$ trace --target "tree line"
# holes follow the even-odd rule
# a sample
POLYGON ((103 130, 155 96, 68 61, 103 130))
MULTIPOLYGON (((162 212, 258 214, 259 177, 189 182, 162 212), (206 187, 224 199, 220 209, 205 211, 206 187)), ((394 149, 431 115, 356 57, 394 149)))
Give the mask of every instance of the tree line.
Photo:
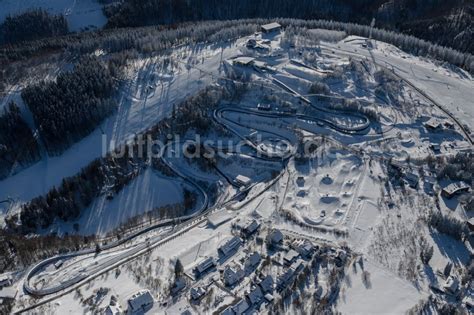
POLYGON ((371 23, 372 18, 376 18, 377 25, 391 30, 404 32, 408 35, 412 35, 460 50, 465 52, 474 53, 474 46, 469 36, 473 35, 472 24, 473 8, 462 0, 445 1, 435 0, 406 0, 392 1, 360 0, 356 1, 348 0, 300 0, 296 1, 278 0, 196 0, 192 1, 178 0, 126 0, 118 4, 104 6, 104 13, 108 18, 108 27, 131 27, 153 25, 170 25, 190 21, 215 20, 227 20, 249 18, 272 18, 321 19, 366 24, 371 23), (461 37, 467 40, 451 41, 456 37, 461 37), (456 16, 456 23, 451 22, 452 16, 456 16), (429 26, 435 27, 437 31, 432 31, 429 26))
POLYGON ((13 102, 11 102, 4 108, 3 113, 0 117, 0 180, 8 176, 16 169, 27 166, 39 160, 41 157, 39 146, 37 141, 29 127, 22 117, 19 107, 13 102))
POLYGON ((13 16, 9 15, 0 26, 0 44, 12 44, 20 42, 67 34, 69 31, 67 21, 63 15, 52 15, 43 9, 32 9, 32 10, 13 16))
POLYGON ((34 120, 47 150, 52 155, 60 154, 74 143, 91 133, 101 122, 115 110, 116 104, 111 97, 114 90, 114 80, 107 66, 97 58, 85 57, 75 66, 73 71, 61 73, 54 82, 44 81, 36 85, 25 88, 22 93, 22 97, 33 115, 34 120))

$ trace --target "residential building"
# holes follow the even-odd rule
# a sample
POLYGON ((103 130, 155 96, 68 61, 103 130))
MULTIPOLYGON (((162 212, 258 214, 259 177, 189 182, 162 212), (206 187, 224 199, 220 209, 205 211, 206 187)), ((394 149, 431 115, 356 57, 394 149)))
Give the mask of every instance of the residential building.
POLYGON ((134 313, 143 312, 149 309, 153 305, 154 301, 154 300, 149 290, 143 290, 136 293, 128 300, 129 310, 132 314, 134 313))

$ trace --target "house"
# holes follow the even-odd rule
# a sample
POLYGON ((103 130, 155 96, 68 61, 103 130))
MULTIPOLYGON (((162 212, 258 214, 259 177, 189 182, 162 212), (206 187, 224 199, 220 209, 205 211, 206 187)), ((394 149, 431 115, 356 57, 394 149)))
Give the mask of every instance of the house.
POLYGON ((295 276, 299 274, 304 268, 303 260, 299 259, 297 261, 293 262, 293 263, 290 268, 293 270, 294 270, 294 274, 295 276))
POLYGON ((456 278, 452 276, 449 276, 443 286, 445 292, 451 294, 456 294, 459 288, 459 280, 456 278))
POLYGON ((190 293, 191 299, 195 301, 197 301, 201 299, 206 293, 206 290, 202 287, 199 287, 195 288, 191 288, 190 293))
POLYGON ((257 232, 260 227, 260 223, 257 220, 253 220, 245 226, 243 227, 242 232, 242 236, 246 238, 250 237, 252 235, 257 232))
POLYGON ((296 240, 289 246, 292 248, 297 252, 303 257, 307 258, 311 256, 313 252, 314 248, 313 244, 309 241, 305 239, 303 240, 296 240))
POLYGON ((291 282, 293 279, 294 275, 294 271, 292 268, 288 268, 282 275, 280 275, 277 281, 277 290, 281 292, 282 291, 287 288, 287 287, 291 282))
POLYGON ((266 295, 264 296, 266 300, 268 303, 272 303, 274 299, 273 295, 269 294, 271 293, 266 293, 268 294, 264 294, 266 295))
POLYGON ((441 121, 437 119, 433 118, 431 118, 426 122, 424 124, 425 128, 429 130, 436 131, 434 130, 439 130, 443 128, 443 125, 441 121))
POLYGON ((258 285, 259 285, 264 293, 269 293, 273 292, 274 281, 271 275, 267 275, 258 285))
POLYGON ((253 306, 258 306, 260 303, 264 298, 264 296, 262 290, 261 291, 260 287, 257 286, 253 288, 247 296, 249 300, 253 306))
POLYGON ((11 286, 13 281, 12 282, 12 277, 8 275, 1 275, 0 278, 0 288, 11 286))
POLYGON ((225 285, 228 286, 232 286, 238 283, 243 279, 245 275, 243 270, 240 268, 231 268, 233 267, 226 266, 223 273, 223 280, 225 285))
POLYGON ((130 313, 134 313, 141 312, 148 310, 153 304, 154 300, 149 290, 143 290, 134 294, 128 301, 129 309, 130 313))
POLYGON ((221 312, 220 311, 220 315, 234 315, 235 313, 232 308, 232 306, 229 306, 221 312))
POLYGON ((260 254, 257 252, 255 252, 251 254, 245 262, 244 267, 245 265, 245 271, 248 272, 254 270, 260 264, 261 258, 260 254))
POLYGON ((204 260, 199 264, 196 266, 194 270, 197 275, 199 276, 206 272, 208 270, 214 267, 215 265, 214 259, 213 257, 209 257, 204 260))
POLYGON ((281 26, 279 23, 273 22, 272 23, 266 24, 261 26, 261 28, 262 32, 267 33, 275 32, 279 32, 281 30, 281 26))
POLYGON ((244 67, 248 67, 252 66, 255 60, 256 59, 252 57, 248 57, 244 56, 242 57, 238 57, 232 60, 233 65, 244 66, 244 67))
POLYGON ((123 314, 123 312, 121 308, 120 304, 116 303, 118 302, 113 302, 105 308, 105 312, 104 310, 105 315, 119 315, 123 314))
POLYGON ((250 305, 248 303, 245 299, 241 299, 240 301, 235 304, 232 308, 236 315, 240 315, 242 314, 249 309, 250 305))
POLYGON ((250 178, 243 175, 237 175, 236 179, 237 183, 238 183, 242 185, 246 186, 250 185, 251 181, 251 179, 250 178))
POLYGON ((255 48, 257 46, 257 42, 256 39, 252 38, 250 39, 248 39, 246 43, 246 47, 249 48, 255 48))
POLYGON ((461 181, 459 182, 451 183, 451 184, 442 189, 442 195, 447 198, 450 199, 459 193, 468 192, 470 188, 467 184, 461 181))
POLYGON ((468 220, 466 222, 470 231, 474 231, 474 217, 473 217, 468 220))
POLYGON ((436 180, 434 177, 430 176, 425 176, 424 186, 424 190, 426 194, 433 195, 434 193, 434 187, 436 180))
POLYGON ((284 260, 285 264, 290 265, 294 262, 296 261, 296 260, 300 255, 299 253, 292 249, 290 249, 286 254, 284 257, 284 260))
POLYGON ((419 178, 416 174, 412 173, 406 173, 404 178, 407 183, 411 188, 416 189, 418 186, 419 178))
POLYGON ((269 235, 268 239, 270 244, 273 245, 279 245, 283 243, 283 235, 281 231, 280 230, 274 229, 269 235))
POLYGON ((271 104, 267 103, 260 103, 257 105, 257 109, 263 111, 270 111, 271 109, 271 104))
POLYGON ((436 143, 432 143, 430 146, 431 148, 435 154, 439 154, 441 152, 441 148, 440 144, 436 143))
POLYGON ((220 247, 219 246, 218 250, 224 257, 226 257, 233 253, 239 248, 242 243, 242 241, 239 237, 235 236, 234 237, 230 239, 230 240, 220 247))

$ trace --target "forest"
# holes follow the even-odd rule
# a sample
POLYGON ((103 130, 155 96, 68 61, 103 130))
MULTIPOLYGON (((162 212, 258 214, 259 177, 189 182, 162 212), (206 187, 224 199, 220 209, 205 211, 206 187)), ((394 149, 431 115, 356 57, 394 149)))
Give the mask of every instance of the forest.
POLYGON ((63 15, 52 15, 42 9, 34 9, 18 15, 12 16, 7 16, 4 22, 0 26, 0 44, 11 44, 19 42, 39 39, 47 37, 57 36, 69 33, 67 21, 63 15))
POLYGON ((319 19, 366 24, 370 24, 373 17, 377 21, 376 26, 391 30, 400 31, 444 46, 448 46, 464 52, 474 53, 474 45, 471 39, 474 33, 472 25, 472 20, 474 13, 472 2, 464 0, 443 1, 439 0, 404 0, 394 1, 372 0, 298 0, 294 1, 278 0, 243 0, 239 1, 225 0, 125 0, 120 5, 112 4, 104 7, 104 12, 109 19, 108 27, 123 27, 153 25, 175 24, 187 21, 214 20, 226 20, 248 18, 276 18, 319 19), (428 25, 436 28, 428 31, 428 25), (453 42, 453 38, 460 39, 453 42))
POLYGON ((38 143, 30 128, 24 120, 21 115, 20 109, 14 102, 10 102, 9 105, 4 108, 3 113, 0 117, 0 180, 12 174, 13 171, 23 167, 25 167, 39 160, 41 157, 38 143))
POLYGON ((61 73, 54 82, 43 81, 37 85, 27 87, 22 93, 22 97, 33 115, 34 120, 47 150, 50 155, 58 155, 73 144, 89 134, 108 116, 115 110, 116 105, 112 97, 114 86, 113 78, 107 66, 97 58, 89 57, 84 57, 75 67, 73 71, 61 73))

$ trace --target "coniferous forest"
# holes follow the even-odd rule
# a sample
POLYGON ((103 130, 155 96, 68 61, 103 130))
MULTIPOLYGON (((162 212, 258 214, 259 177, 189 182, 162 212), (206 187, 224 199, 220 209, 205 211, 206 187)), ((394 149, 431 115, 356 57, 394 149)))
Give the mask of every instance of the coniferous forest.
POLYGON ((86 57, 77 64, 73 71, 60 74, 55 82, 42 82, 37 85, 28 87, 23 91, 22 96, 32 113, 37 127, 47 150, 51 155, 59 154, 71 145, 91 133, 103 119, 112 113, 115 108, 115 103, 111 98, 114 88, 113 78, 109 70, 104 63, 95 58, 86 57))
POLYGON ((68 33, 68 25, 64 15, 52 15, 42 9, 34 9, 15 16, 8 16, 0 26, 0 43, 9 44, 48 37, 63 35, 68 33))
POLYGON ((7 177, 13 171, 19 167, 23 167, 32 163, 40 159, 39 145, 31 130, 22 117, 18 106, 12 101, 4 110, 0 117, 0 179, 7 177))

